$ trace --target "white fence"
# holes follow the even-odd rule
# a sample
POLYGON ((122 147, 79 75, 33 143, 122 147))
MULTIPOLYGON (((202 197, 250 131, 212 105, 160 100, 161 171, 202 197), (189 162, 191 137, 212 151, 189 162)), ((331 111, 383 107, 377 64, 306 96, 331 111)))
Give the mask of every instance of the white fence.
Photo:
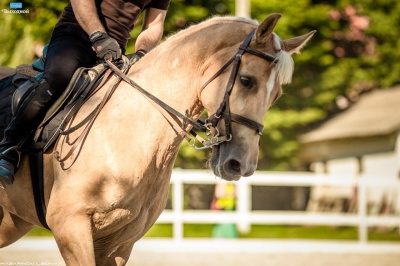
POLYGON ((164 210, 156 223, 173 223, 173 236, 175 240, 183 239, 183 224, 198 223, 210 224, 219 223, 235 223, 242 232, 249 231, 251 224, 269 225, 273 224, 290 225, 318 225, 341 226, 358 226, 358 238, 361 243, 366 243, 368 239, 368 227, 377 226, 400 227, 400 215, 395 216, 367 215, 367 187, 395 187, 400 194, 400 180, 390 181, 374 180, 360 175, 357 182, 348 178, 319 175, 307 172, 256 172, 253 176, 236 181, 236 211, 190 210, 184 210, 183 206, 184 194, 184 184, 215 184, 222 181, 214 176, 211 171, 199 170, 174 170, 171 178, 172 190, 172 210, 164 210), (251 201, 251 186, 292 186, 311 187, 320 185, 341 186, 353 187, 358 186, 357 200, 358 204, 357 213, 322 213, 303 211, 258 211, 252 210, 251 201))

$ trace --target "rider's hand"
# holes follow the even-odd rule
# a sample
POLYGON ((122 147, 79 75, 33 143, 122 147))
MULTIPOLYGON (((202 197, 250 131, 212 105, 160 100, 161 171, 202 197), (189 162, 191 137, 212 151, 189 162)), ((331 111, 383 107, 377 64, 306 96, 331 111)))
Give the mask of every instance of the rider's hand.
POLYGON ((135 64, 137 62, 144 56, 147 54, 147 51, 146 51, 142 49, 139 50, 132 54, 126 56, 130 59, 129 60, 131 65, 135 64))
POLYGON ((96 54, 99 59, 109 60, 115 60, 121 58, 121 50, 119 45, 117 41, 113 38, 109 36, 106 32, 101 31, 97 31, 90 35, 90 40, 92 44, 93 49, 96 53, 96 54))

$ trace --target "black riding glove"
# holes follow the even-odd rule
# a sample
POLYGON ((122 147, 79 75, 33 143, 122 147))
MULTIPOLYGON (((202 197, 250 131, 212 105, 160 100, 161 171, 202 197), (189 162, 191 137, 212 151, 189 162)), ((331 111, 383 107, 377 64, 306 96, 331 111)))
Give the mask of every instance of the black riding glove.
POLYGON ((127 55, 127 56, 129 60, 131 65, 135 64, 137 62, 144 56, 147 54, 147 51, 146 51, 142 49, 139 50, 132 54, 127 55))
POLYGON ((95 51, 98 58, 100 59, 109 60, 107 59, 115 60, 121 58, 121 50, 119 45, 117 41, 113 38, 109 36, 106 32, 101 31, 97 31, 90 35, 90 40, 93 46, 93 50, 95 51))

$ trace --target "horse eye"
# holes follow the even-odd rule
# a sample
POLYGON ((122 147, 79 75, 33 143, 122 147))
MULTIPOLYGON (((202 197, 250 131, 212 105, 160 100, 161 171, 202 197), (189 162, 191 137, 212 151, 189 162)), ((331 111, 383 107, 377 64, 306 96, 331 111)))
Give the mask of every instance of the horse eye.
POLYGON ((244 76, 240 76, 240 83, 246 88, 251 88, 253 83, 251 78, 249 77, 244 76))

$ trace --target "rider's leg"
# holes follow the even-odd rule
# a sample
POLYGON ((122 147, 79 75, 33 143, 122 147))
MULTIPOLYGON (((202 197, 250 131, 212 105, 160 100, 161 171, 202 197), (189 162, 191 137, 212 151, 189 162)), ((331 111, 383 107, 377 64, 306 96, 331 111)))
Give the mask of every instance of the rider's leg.
POLYGON ((95 53, 92 48, 92 45, 86 33, 81 28, 70 26, 57 26, 53 33, 52 39, 48 47, 45 65, 45 70, 43 76, 54 90, 56 90, 56 94, 60 95, 65 89, 76 70, 80 67, 90 67, 94 65, 97 59, 95 53))
POLYGON ((7 185, 11 185, 14 180, 14 173, 19 161, 19 150, 22 143, 39 124, 50 106, 61 94, 67 86, 76 69, 81 66, 86 67, 92 66, 96 60, 96 56, 91 47, 90 41, 86 33, 80 28, 65 26, 67 27, 56 27, 53 33, 52 39, 49 45, 45 65, 45 69, 43 77, 38 86, 25 95, 24 98, 12 118, 10 124, 5 131, 5 137, 0 143, 0 187, 4 188, 7 185))
POLYGON ((0 172, 1 180, 4 184, 0 182, 0 186, 13 184, 15 167, 18 165, 20 153, 19 148, 26 137, 30 134, 34 127, 40 123, 44 116, 47 109, 52 103, 54 93, 46 81, 42 79, 33 90, 27 92, 23 97, 17 109, 4 133, 4 137, 0 144, 1 159, 0 160, 0 172))

